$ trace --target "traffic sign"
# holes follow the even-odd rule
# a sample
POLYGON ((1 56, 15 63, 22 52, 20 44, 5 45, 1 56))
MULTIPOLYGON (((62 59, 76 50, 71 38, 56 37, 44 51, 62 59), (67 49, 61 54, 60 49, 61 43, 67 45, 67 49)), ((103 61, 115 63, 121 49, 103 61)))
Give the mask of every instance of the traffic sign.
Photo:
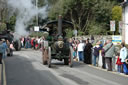
POLYGON ((114 36, 112 36, 112 43, 116 45, 119 44, 123 43, 122 42, 122 36, 116 35, 114 36))
POLYGON ((110 21, 110 31, 115 31, 115 21, 110 21))
POLYGON ((38 32, 39 30, 39 26, 35 26, 34 28, 35 29, 33 30, 38 32))
POLYGON ((77 34, 77 30, 74 30, 74 35, 77 34))
POLYGON ((74 30, 74 34, 76 38, 77 35, 77 30, 74 30))

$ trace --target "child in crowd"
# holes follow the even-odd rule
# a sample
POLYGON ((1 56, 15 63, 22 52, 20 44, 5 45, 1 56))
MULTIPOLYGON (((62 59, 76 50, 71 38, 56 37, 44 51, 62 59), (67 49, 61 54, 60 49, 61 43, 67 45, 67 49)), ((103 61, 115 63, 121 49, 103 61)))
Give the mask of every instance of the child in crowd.
POLYGON ((117 64, 117 71, 121 73, 121 66, 123 63, 121 61, 119 54, 117 54, 116 58, 117 56, 116 66, 117 64))

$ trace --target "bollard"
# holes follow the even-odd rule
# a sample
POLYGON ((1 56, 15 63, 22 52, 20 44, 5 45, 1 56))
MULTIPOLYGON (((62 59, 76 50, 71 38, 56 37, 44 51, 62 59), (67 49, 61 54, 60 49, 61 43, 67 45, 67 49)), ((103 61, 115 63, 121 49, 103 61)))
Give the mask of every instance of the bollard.
POLYGON ((101 49, 99 52, 99 57, 98 66, 101 67, 102 67, 103 63, 102 64, 102 60, 101 49))

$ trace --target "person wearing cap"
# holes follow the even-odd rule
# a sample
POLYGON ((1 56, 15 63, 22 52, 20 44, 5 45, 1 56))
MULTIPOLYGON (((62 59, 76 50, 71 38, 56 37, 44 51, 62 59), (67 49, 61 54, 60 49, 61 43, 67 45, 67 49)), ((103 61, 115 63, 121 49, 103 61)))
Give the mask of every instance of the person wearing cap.
POLYGON ((106 63, 108 68, 107 67, 107 71, 112 71, 112 58, 113 58, 116 51, 115 47, 112 42, 112 39, 110 38, 108 38, 107 43, 103 48, 105 51, 105 57, 104 55, 106 63))
POLYGON ((4 48, 3 51, 3 58, 6 58, 6 49, 8 48, 6 43, 5 39, 2 39, 4 48))

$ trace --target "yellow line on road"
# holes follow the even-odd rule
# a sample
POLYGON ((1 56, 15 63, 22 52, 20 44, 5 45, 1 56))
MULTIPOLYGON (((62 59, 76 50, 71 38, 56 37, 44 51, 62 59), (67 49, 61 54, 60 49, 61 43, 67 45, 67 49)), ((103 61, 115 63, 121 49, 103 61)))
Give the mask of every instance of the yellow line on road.
POLYGON ((3 61, 3 85, 7 85, 6 78, 5 68, 5 64, 3 60, 2 63, 3 61))

